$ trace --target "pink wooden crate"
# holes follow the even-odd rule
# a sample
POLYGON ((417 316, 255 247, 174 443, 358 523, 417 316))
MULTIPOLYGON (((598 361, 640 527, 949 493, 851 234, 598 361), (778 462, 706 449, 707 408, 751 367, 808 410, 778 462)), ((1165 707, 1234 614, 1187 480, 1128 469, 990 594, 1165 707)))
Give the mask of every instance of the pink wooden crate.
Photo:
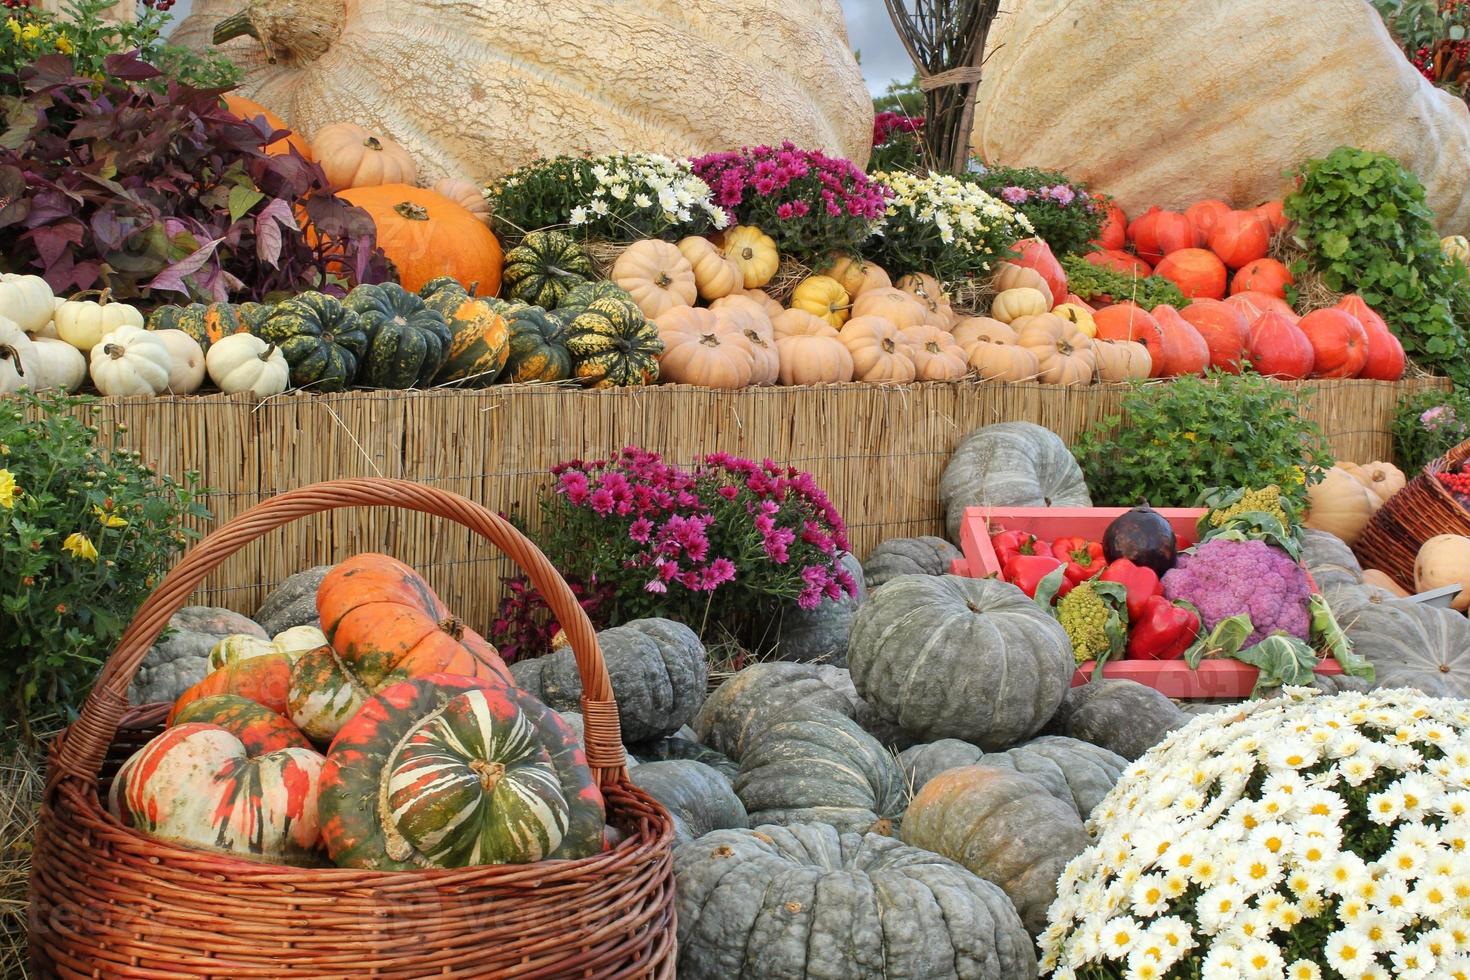
MULTIPOLYGON (((1080 536, 1099 541, 1110 522, 1130 509, 1121 507, 1065 508, 972 507, 965 510, 961 528, 961 544, 970 577, 982 578, 1001 574, 1000 563, 990 542, 991 529, 1024 531, 1049 542, 1059 537, 1080 536)), ((1205 511, 1201 508, 1162 508, 1157 511, 1173 528, 1181 549, 1192 545, 1196 538, 1196 524, 1205 511)))
MULTIPOLYGON (((1249 698, 1260 672, 1255 667, 1230 659, 1203 659, 1196 671, 1183 661, 1123 660, 1108 662, 1103 669, 1104 678, 1132 680, 1156 690, 1171 698, 1200 699, 1249 698)), ((1073 677, 1071 686, 1076 687, 1089 682, 1096 664, 1088 662, 1079 666, 1073 677)), ((1320 661, 1314 672, 1320 675, 1340 675, 1343 671, 1335 660, 1328 659, 1320 661)))

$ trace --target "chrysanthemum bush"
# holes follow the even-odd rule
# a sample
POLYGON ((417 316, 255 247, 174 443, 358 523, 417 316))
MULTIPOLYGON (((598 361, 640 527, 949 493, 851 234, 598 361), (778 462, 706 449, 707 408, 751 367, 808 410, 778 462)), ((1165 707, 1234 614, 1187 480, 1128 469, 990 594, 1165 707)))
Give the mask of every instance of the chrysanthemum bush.
POLYGON ((888 190, 848 160, 800 148, 787 141, 778 147, 762 146, 706 155, 692 160, 694 171, 712 188, 715 203, 729 212, 739 224, 757 226, 774 240, 780 252, 805 262, 820 261, 833 251, 852 251, 881 224, 887 205, 888 190))
MULTIPOLYGON (((716 624, 743 641, 755 643, 783 604, 811 610, 823 601, 855 594, 857 584, 838 559, 848 546, 843 519, 809 474, 790 468, 719 453, 707 456, 691 469, 672 465, 656 454, 631 446, 610 460, 564 462, 553 468, 554 484, 541 501, 542 530, 537 539, 544 552, 587 601, 584 605, 600 627, 649 616, 673 618, 707 634, 716 624)), ((531 654, 524 631, 530 619, 524 589, 513 584, 492 631, 499 644, 521 644, 517 652, 531 654)), ((555 630, 547 623, 542 636, 555 630)))
POLYGON ((863 248, 863 254, 877 262, 894 277, 911 272, 931 274, 942 281, 953 281, 983 275, 1009 254, 1016 241, 1035 233, 1027 217, 968 181, 950 175, 931 172, 923 175, 901 172, 888 172, 876 175, 892 190, 883 227, 863 248))
POLYGON ((1173 733, 1130 768, 1088 821, 1095 843, 1067 866, 1041 944, 1043 970, 1055 979, 1280 978, 1319 980, 1470 978, 1470 702, 1434 699, 1408 689, 1328 697, 1306 688, 1287 688, 1280 699, 1250 703, 1202 718, 1173 733))
POLYGON ((714 203, 710 189, 693 171, 688 162, 648 152, 587 157, 562 156, 529 164, 492 183, 485 191, 496 233, 511 243, 519 241, 529 231, 558 226, 579 238, 626 242, 647 238, 675 239, 724 228, 729 221, 725 211, 714 203))
POLYGON ((1081 254, 1090 250, 1089 242, 1098 236, 1104 215, 1083 185, 1074 183, 1063 173, 1032 168, 995 167, 984 169, 969 179, 991 195, 1014 207, 1026 216, 1038 236, 1044 239, 1056 255, 1081 254))

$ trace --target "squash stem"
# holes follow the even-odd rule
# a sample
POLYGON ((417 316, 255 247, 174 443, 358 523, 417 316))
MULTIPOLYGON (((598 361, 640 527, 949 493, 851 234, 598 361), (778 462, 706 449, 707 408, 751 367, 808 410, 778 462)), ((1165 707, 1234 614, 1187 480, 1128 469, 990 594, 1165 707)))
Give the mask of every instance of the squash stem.
POLYGON ((248 36, 260 40, 259 33, 251 18, 249 10, 245 10, 231 16, 217 23, 212 35, 212 42, 217 45, 242 36, 248 36))

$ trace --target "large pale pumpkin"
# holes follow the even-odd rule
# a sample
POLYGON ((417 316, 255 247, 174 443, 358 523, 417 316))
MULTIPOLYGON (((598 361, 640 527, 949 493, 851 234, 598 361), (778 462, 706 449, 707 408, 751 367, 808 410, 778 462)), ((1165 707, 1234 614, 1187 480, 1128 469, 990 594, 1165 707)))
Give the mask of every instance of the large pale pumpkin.
POLYGON ((1335 466, 1328 470, 1321 481, 1308 487, 1308 511, 1304 523, 1307 527, 1330 532, 1350 545, 1355 545, 1373 514, 1374 503, 1380 499, 1361 482, 1341 467, 1335 466))
POLYGON ((1048 429, 1030 422, 1007 422, 985 426, 970 433, 958 444, 941 478, 939 493, 949 538, 956 542, 964 509, 971 506, 1060 507, 1088 507, 1092 505, 1081 469, 1063 440, 1048 429))
POLYGON ((848 645, 848 661, 854 687, 878 715, 919 739, 959 738, 992 750, 1007 748, 1039 732, 1050 720, 1067 691, 1075 665, 1066 633, 1057 621, 1016 587, 998 580, 919 575, 894 578, 874 593, 855 615, 848 645))
POLYGON ((225 53, 245 68, 243 93, 275 109, 297 129, 313 133, 330 123, 349 119, 396 139, 414 155, 424 180, 463 175, 482 182, 547 155, 646 151, 684 155, 791 140, 801 146, 828 149, 863 166, 870 151, 873 113, 869 94, 850 48, 838 0, 775 4, 758 0, 661 8, 593 0, 529 4, 503 0, 405 2, 399 0, 196 0, 173 39, 198 51, 208 47, 221 21, 246 11, 218 32, 225 53), (239 36, 251 28, 260 39, 239 36))
POLYGON ((1372 5, 1358 0, 1180 0, 1162 5, 1127 0, 1059 0, 1018 4, 992 27, 971 139, 981 159, 1062 171, 1111 197, 1131 215, 1153 204, 1180 210, 1206 197, 1249 203, 1279 197, 1302 162, 1342 145, 1371 147, 1401 161, 1422 179, 1442 233, 1470 230, 1470 117, 1459 97, 1432 85, 1407 60, 1372 5), (1056 72, 1057 52, 1100 70, 1056 72), (1148 111, 1131 111, 1141 94, 1148 93, 1148 111))
POLYGON ((1463 613, 1470 608, 1470 537, 1451 534, 1440 534, 1430 538, 1419 547, 1414 570, 1416 590, 1423 592, 1451 586, 1461 586, 1461 591, 1452 600, 1452 608, 1463 613))

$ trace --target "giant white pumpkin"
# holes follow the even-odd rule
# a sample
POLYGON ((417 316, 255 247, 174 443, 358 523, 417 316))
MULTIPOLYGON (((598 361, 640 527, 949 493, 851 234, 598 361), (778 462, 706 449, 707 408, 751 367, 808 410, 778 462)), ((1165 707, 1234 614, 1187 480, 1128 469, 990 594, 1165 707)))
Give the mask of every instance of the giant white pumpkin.
POLYGON ((864 165, 870 149, 873 108, 848 42, 839 0, 734 0, 722 3, 621 3, 608 0, 197 0, 172 39, 197 50, 208 45, 218 23, 248 7, 260 40, 243 36, 221 47, 246 70, 242 91, 308 135, 333 122, 350 121, 389 135, 415 157, 423 180, 464 175, 483 181, 544 156, 641 150, 678 156, 790 139, 801 146, 831 150, 864 165))
POLYGON ((1060 170, 1113 197, 1131 216, 1152 205, 1181 210, 1202 198, 1221 198, 1244 208, 1288 191, 1289 175, 1306 159, 1325 156, 1340 145, 1358 146, 1390 154, 1420 176, 1443 234, 1470 232, 1470 197, 1462 192, 1470 176, 1470 114, 1464 102, 1421 77, 1390 38, 1372 4, 1359 0, 1176 0, 1165 4, 1123 0, 1024 0, 992 26, 972 137, 974 149, 987 161, 1060 170), (1058 53, 1083 70, 1056 71, 1058 53))

